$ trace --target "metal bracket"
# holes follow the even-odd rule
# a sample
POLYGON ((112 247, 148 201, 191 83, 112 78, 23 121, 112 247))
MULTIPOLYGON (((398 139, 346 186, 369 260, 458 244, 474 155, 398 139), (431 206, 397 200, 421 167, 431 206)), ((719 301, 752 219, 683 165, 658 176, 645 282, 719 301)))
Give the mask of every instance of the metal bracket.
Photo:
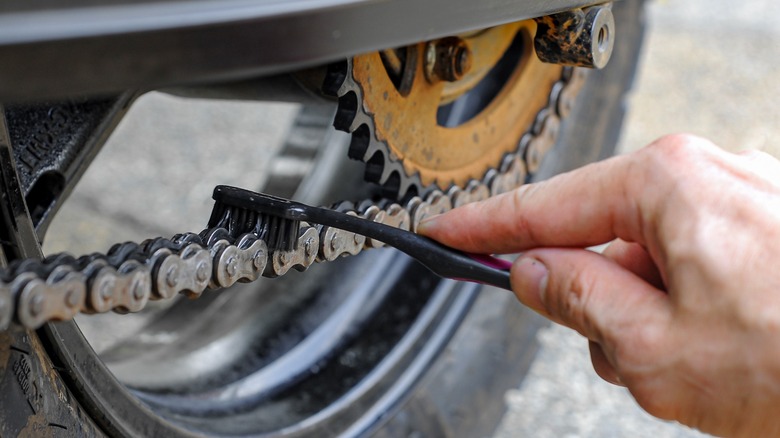
POLYGON ((580 9, 574 9, 547 16, 543 16, 535 19, 538 26, 534 44, 537 55, 543 62, 563 65, 584 67, 600 69, 606 66, 611 56, 613 50, 615 37, 615 22, 610 3, 580 9))
POLYGON ((38 238, 28 211, 16 167, 7 127, 4 109, 0 106, 0 222, 0 239, 3 252, 3 258, 6 263, 17 259, 30 258, 41 258, 42 254, 38 238))

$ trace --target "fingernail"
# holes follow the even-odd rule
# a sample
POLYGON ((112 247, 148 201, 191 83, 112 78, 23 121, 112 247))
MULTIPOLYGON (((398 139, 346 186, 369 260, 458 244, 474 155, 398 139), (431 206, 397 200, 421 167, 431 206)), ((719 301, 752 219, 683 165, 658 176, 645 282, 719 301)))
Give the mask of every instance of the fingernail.
POLYGON ((521 257, 515 264, 511 274, 512 274, 511 282, 514 290, 521 302, 535 310, 540 312, 544 312, 543 299, 548 280, 548 270, 542 262, 532 257, 521 257))
POLYGON ((417 226, 416 232, 420 234, 426 234, 437 227, 438 218, 442 215, 438 214, 436 215, 424 218, 417 226))

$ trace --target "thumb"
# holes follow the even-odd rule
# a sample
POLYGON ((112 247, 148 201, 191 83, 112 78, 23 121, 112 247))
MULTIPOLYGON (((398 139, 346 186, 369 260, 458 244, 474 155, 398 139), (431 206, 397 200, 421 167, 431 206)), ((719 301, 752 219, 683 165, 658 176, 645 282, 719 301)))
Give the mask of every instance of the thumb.
POLYGON ((631 340, 646 333, 646 329, 663 329, 671 318, 671 308, 667 295, 606 257, 590 251, 579 249, 540 249, 527 252, 514 263, 511 274, 511 283, 520 301, 552 320, 575 330, 591 340, 602 344, 609 359, 611 351, 619 345, 632 344, 631 340))

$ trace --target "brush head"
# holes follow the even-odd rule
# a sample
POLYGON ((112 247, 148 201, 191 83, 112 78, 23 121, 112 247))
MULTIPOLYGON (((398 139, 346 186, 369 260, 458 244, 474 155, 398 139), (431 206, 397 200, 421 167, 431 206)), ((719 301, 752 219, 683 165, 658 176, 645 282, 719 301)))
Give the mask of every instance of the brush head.
POLYGON ((270 251, 289 251, 297 249, 297 242, 300 229, 300 220, 296 214, 298 203, 269 195, 262 194, 228 186, 218 186, 214 189, 213 196, 215 202, 209 222, 208 227, 220 227, 226 229, 231 237, 235 239, 246 233, 252 233, 257 235, 259 239, 265 241, 270 251))

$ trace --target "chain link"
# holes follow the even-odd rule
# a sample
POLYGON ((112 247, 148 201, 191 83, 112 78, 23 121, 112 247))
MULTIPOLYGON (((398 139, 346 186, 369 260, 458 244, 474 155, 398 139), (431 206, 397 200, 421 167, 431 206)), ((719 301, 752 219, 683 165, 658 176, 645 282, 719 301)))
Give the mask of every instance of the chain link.
MULTIPOLYGON (((200 296, 204 290, 226 288, 238 282, 251 282, 261 277, 279 277, 294 269, 302 272, 316 262, 329 262, 341 257, 357 255, 365 249, 383 247, 383 243, 339 229, 302 223, 296 250, 268 252, 267 244, 252 233, 233 238, 224 228, 207 229, 198 234, 188 233, 175 236, 171 239, 157 238, 139 244, 131 242, 115 245, 105 254, 93 254, 76 259, 64 253, 41 260, 30 259, 14 263, 0 273, 0 329, 5 329, 13 319, 32 330, 49 321, 69 320, 79 313, 134 312, 142 310, 150 300, 169 299, 180 293, 194 298, 200 296)), ((422 197, 413 197, 403 205, 387 201, 378 203, 366 199, 360 203, 342 202, 332 207, 338 211, 414 232, 422 220, 463 205, 507 192, 524 184, 529 176, 537 171, 544 156, 556 142, 561 122, 571 111, 573 101, 583 85, 586 72, 582 69, 565 68, 560 81, 554 85, 547 106, 540 111, 531 130, 522 137, 516 152, 505 156, 498 168, 488 171, 481 180, 472 180, 464 187, 453 187, 445 193, 437 190, 422 197)))

